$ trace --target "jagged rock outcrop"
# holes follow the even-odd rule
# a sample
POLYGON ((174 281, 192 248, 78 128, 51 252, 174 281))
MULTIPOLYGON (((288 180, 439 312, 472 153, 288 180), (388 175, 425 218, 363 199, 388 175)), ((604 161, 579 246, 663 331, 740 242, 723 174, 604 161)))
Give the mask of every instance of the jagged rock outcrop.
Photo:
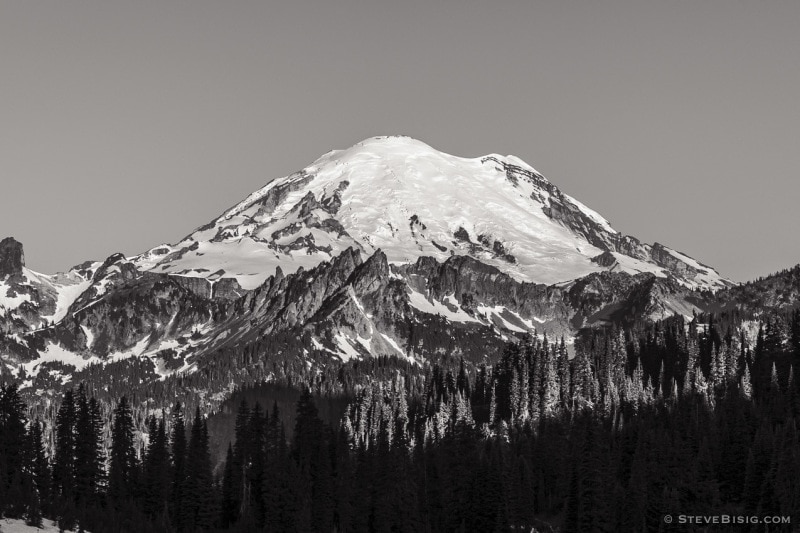
POLYGON ((12 237, 8 237, 0 241, 0 279, 22 275, 22 270, 25 265, 23 247, 22 243, 12 237))
POLYGON ((197 327, 210 321, 216 309, 214 303, 196 295, 170 276, 160 275, 146 275, 119 283, 113 290, 87 305, 69 314, 58 325, 25 337, 31 349, 44 351, 49 343, 55 343, 74 353, 102 358, 114 353, 123 353, 140 344, 142 349, 157 345, 162 340, 188 335, 197 327))
POLYGON ((218 280, 213 284, 211 297, 215 299, 230 300, 234 300, 244 295, 246 292, 240 285, 235 278, 223 278, 218 280))
POLYGON ((526 317, 534 316, 542 320, 558 321, 565 319, 568 313, 564 307, 563 293, 560 289, 540 284, 519 282, 496 268, 482 263, 468 256, 455 256, 442 263, 427 257, 420 258, 414 266, 398 267, 398 271, 407 275, 411 280, 412 287, 423 293, 429 291, 431 296, 440 301, 451 294, 463 308, 474 311, 479 304, 486 306, 504 306, 526 317))

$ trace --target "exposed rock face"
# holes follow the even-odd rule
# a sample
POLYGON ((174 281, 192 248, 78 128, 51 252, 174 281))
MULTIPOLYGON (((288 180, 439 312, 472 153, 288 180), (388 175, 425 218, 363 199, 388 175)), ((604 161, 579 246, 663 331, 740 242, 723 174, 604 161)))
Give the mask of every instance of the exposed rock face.
POLYGON ((31 348, 38 351, 44 350, 47 342, 54 342, 75 353, 103 357, 116 352, 125 352, 141 342, 145 347, 156 346, 163 339, 189 336, 194 328, 209 321, 215 308, 212 302, 197 295, 172 276, 149 274, 133 279, 116 282, 112 291, 87 305, 80 301, 77 311, 70 313, 56 326, 27 337, 31 348))
POLYGON ((590 275, 575 282, 568 291, 569 306, 573 312, 572 323, 574 328, 612 323, 629 324, 642 318, 661 319, 676 314, 691 315, 694 310, 707 309, 710 303, 698 294, 688 290, 677 282, 675 278, 659 278, 650 273, 643 273, 633 276, 624 273, 612 272, 603 272, 590 275))
POLYGON ((696 275, 699 271, 696 269, 679 260, 667 251, 664 246, 659 243, 655 243, 650 250, 650 257, 659 264, 665 267, 676 274, 690 279, 696 275))
POLYGON ((592 261, 603 267, 609 268, 616 264, 617 260, 611 252, 606 251, 599 255, 592 258, 592 261))
POLYGON ((23 245, 12 237, 8 237, 0 241, 0 279, 22 274, 22 270, 25 264, 24 259, 23 245))
POLYGON ((235 278, 224 278, 215 282, 212 289, 211 297, 226 300, 234 300, 242 296, 246 293, 235 278))
POLYGON ((216 280, 210 280, 206 278, 188 276, 170 275, 169 277, 184 288, 196 295, 208 299, 235 300, 246 294, 235 278, 223 278, 216 280))
POLYGON ((211 298, 212 288, 212 283, 205 278, 182 276, 171 276, 169 277, 181 286, 194 294, 203 298, 211 298))
POLYGON ((415 265, 397 270, 410 277, 412 286, 420 292, 429 291, 432 297, 442 300, 451 294, 465 309, 474 310, 478 305, 493 306, 503 306, 526 317, 535 316, 540 319, 558 321, 566 318, 567 314, 563 300, 563 290, 539 284, 519 282, 496 268, 482 263, 468 256, 455 256, 440 264, 432 258, 420 258, 415 265))

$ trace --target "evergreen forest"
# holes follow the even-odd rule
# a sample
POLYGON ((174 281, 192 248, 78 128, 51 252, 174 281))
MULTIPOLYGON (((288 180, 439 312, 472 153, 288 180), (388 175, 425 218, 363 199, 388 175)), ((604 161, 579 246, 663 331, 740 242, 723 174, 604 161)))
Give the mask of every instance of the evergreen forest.
POLYGON ((0 515, 38 525, 47 516, 65 530, 103 532, 269 531, 274 532, 543 532, 792 531, 800 527, 800 311, 773 314, 756 323, 725 313, 592 330, 570 343, 532 334, 508 343, 480 365, 452 358, 411 370, 401 361, 382 361, 380 373, 350 365, 340 367, 336 380, 340 396, 332 397, 332 385, 308 377, 283 384, 297 391, 293 405, 261 402, 240 390, 232 417, 233 432, 211 432, 217 414, 175 403, 167 410, 147 410, 127 397, 104 399, 81 383, 65 391, 49 417, 26 405, 14 384, 0 387, 0 515), (789 524, 750 523, 701 527, 666 522, 667 515, 788 516, 789 524), (341 418, 320 415, 345 396, 341 418), (371 380, 353 376, 369 371, 371 380))

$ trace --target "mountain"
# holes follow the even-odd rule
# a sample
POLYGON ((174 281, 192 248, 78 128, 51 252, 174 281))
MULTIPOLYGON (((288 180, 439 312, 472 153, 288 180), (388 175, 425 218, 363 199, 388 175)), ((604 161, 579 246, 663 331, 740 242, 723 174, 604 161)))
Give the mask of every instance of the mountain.
POLYGON ((490 347, 530 332, 572 339, 582 328, 670 316, 675 313, 689 317, 712 306, 714 293, 735 285, 712 268, 658 243, 650 245, 615 231, 603 217, 561 191, 529 165, 512 156, 488 155, 474 160, 447 155, 409 137, 377 137, 325 155, 299 172, 274 180, 175 244, 163 244, 132 258, 116 253, 104 261, 88 262, 51 277, 26 269, 22 245, 9 237, 0 244, 0 371, 22 382, 28 391, 51 391, 80 379, 93 380, 103 387, 131 381, 107 376, 136 372, 139 385, 147 387, 196 374, 205 376, 201 391, 207 401, 218 401, 232 384, 276 376, 278 362, 322 366, 378 356, 392 357, 418 365, 453 356, 480 363, 490 347), (241 368, 233 364, 246 352, 259 363, 241 368))
POLYGON ((284 274, 318 265, 350 247, 368 256, 381 249, 392 264, 409 264, 426 255, 441 261, 455 255, 468 255, 497 268, 518 280, 549 285, 573 280, 604 269, 630 273, 651 272, 660 277, 674 276, 682 285, 694 289, 718 289, 731 284, 714 270, 661 244, 649 245, 615 231, 603 217, 559 190, 533 168, 513 156, 488 155, 474 160, 451 156, 409 137, 382 137, 368 139, 346 150, 332 151, 299 172, 271 182, 176 244, 159 246, 132 260, 142 270, 204 278, 210 281, 234 277, 243 289, 254 289, 280 267, 284 274))
POLYGON ((10 237, 0 241, 0 411, 0 488, 1 530, 29 531, 21 518, 58 517, 59 526, 93 530, 284 530, 369 529, 373 524, 394 529, 461 530, 582 530, 600 522, 617 531, 655 530, 677 504, 720 513, 797 508, 789 480, 798 478, 794 424, 800 393, 795 377, 800 364, 800 266, 744 284, 734 284, 685 254, 618 233, 601 216, 559 190, 534 169, 510 155, 467 159, 445 155, 411 138, 371 138, 347 150, 331 152, 299 172, 271 182, 175 244, 163 244, 132 258, 118 253, 51 276, 27 269, 22 244, 10 237), (195 412, 187 442, 180 438, 185 415, 195 412))

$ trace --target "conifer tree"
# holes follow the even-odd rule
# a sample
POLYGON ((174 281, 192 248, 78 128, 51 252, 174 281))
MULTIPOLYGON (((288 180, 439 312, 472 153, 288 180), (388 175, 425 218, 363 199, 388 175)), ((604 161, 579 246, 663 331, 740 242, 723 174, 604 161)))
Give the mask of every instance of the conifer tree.
POLYGON ((151 416, 148 424, 149 442, 143 464, 142 490, 143 494, 143 511, 152 519, 165 514, 168 506, 170 485, 170 462, 168 442, 165 425, 165 412, 157 421, 156 416, 151 416))
POLYGON ((313 531, 328 531, 333 521, 333 500, 330 457, 327 445, 328 440, 321 421, 310 390, 306 388, 298 401, 297 408, 297 413, 292 454, 301 474, 309 485, 311 490, 311 505, 310 509, 311 525, 313 531))
POLYGON ((186 512, 184 507, 187 472, 186 468, 187 452, 187 445, 185 423, 181 403, 177 402, 173 410, 173 423, 171 437, 172 467, 172 485, 171 496, 173 525, 180 531, 186 531, 186 512))
POLYGON ((568 406, 569 404, 571 385, 571 379, 568 355, 565 343, 564 337, 562 336, 559 344, 556 364, 557 366, 557 373, 559 385, 558 388, 560 395, 559 399, 562 406, 568 406))
POLYGON ((30 455, 30 468, 33 476, 33 480, 42 506, 42 513, 49 513, 51 510, 50 506, 51 500, 52 474, 46 452, 42 426, 38 418, 31 425, 29 433, 30 435, 28 447, 30 455))
POLYGON ((68 491, 72 492, 74 472, 75 428, 76 414, 73 389, 69 389, 64 392, 57 416, 55 427, 55 436, 56 442, 54 462, 54 481, 56 490, 63 495, 68 491))
POLYGON ((76 409, 73 389, 68 389, 64 393, 58 412, 55 425, 55 445, 53 467, 53 494, 55 501, 55 510, 59 518, 59 524, 67 529, 71 529, 75 521, 75 454, 76 446, 75 437, 76 409))
POLYGON ((5 512, 8 517, 24 517, 28 504, 27 499, 30 495, 30 486, 32 481, 25 471, 28 439, 26 430, 27 418, 25 412, 25 407, 18 393, 17 386, 13 385, 0 385, 0 493, 3 497, 0 503, 0 512, 5 512))
POLYGON ((210 459, 207 426, 197 406, 195 415, 190 432, 186 461, 186 481, 181 512, 184 518, 182 522, 184 527, 188 531, 209 530, 213 525, 213 521, 216 516, 214 504, 213 480, 210 459))
POLYGON ((75 446, 75 500, 77 508, 85 508, 91 504, 96 503, 99 496, 104 472, 104 462, 102 458, 102 423, 99 419, 99 408, 94 398, 88 399, 85 386, 82 382, 78 388, 75 429, 76 433, 75 446))
POLYGON ((250 410, 245 399, 243 397, 237 412, 235 424, 235 439, 233 447, 230 482, 232 491, 230 505, 231 518, 235 522, 243 511, 243 507, 249 507, 249 495, 245 499, 245 487, 246 467, 249 463, 250 457, 250 452, 248 447, 249 441, 247 434, 250 415, 250 410))
POLYGON ((112 426, 112 441, 110 451, 108 482, 108 497, 112 506, 123 507, 130 503, 131 499, 137 495, 137 478, 138 462, 134 442, 134 424, 131 410, 126 397, 124 395, 115 408, 112 426))
POLYGON ((227 450, 222 479, 221 494, 220 517, 220 523, 223 528, 230 528, 236 521, 238 517, 237 502, 237 490, 234 483, 234 468, 235 470, 233 448, 229 442, 227 450))

